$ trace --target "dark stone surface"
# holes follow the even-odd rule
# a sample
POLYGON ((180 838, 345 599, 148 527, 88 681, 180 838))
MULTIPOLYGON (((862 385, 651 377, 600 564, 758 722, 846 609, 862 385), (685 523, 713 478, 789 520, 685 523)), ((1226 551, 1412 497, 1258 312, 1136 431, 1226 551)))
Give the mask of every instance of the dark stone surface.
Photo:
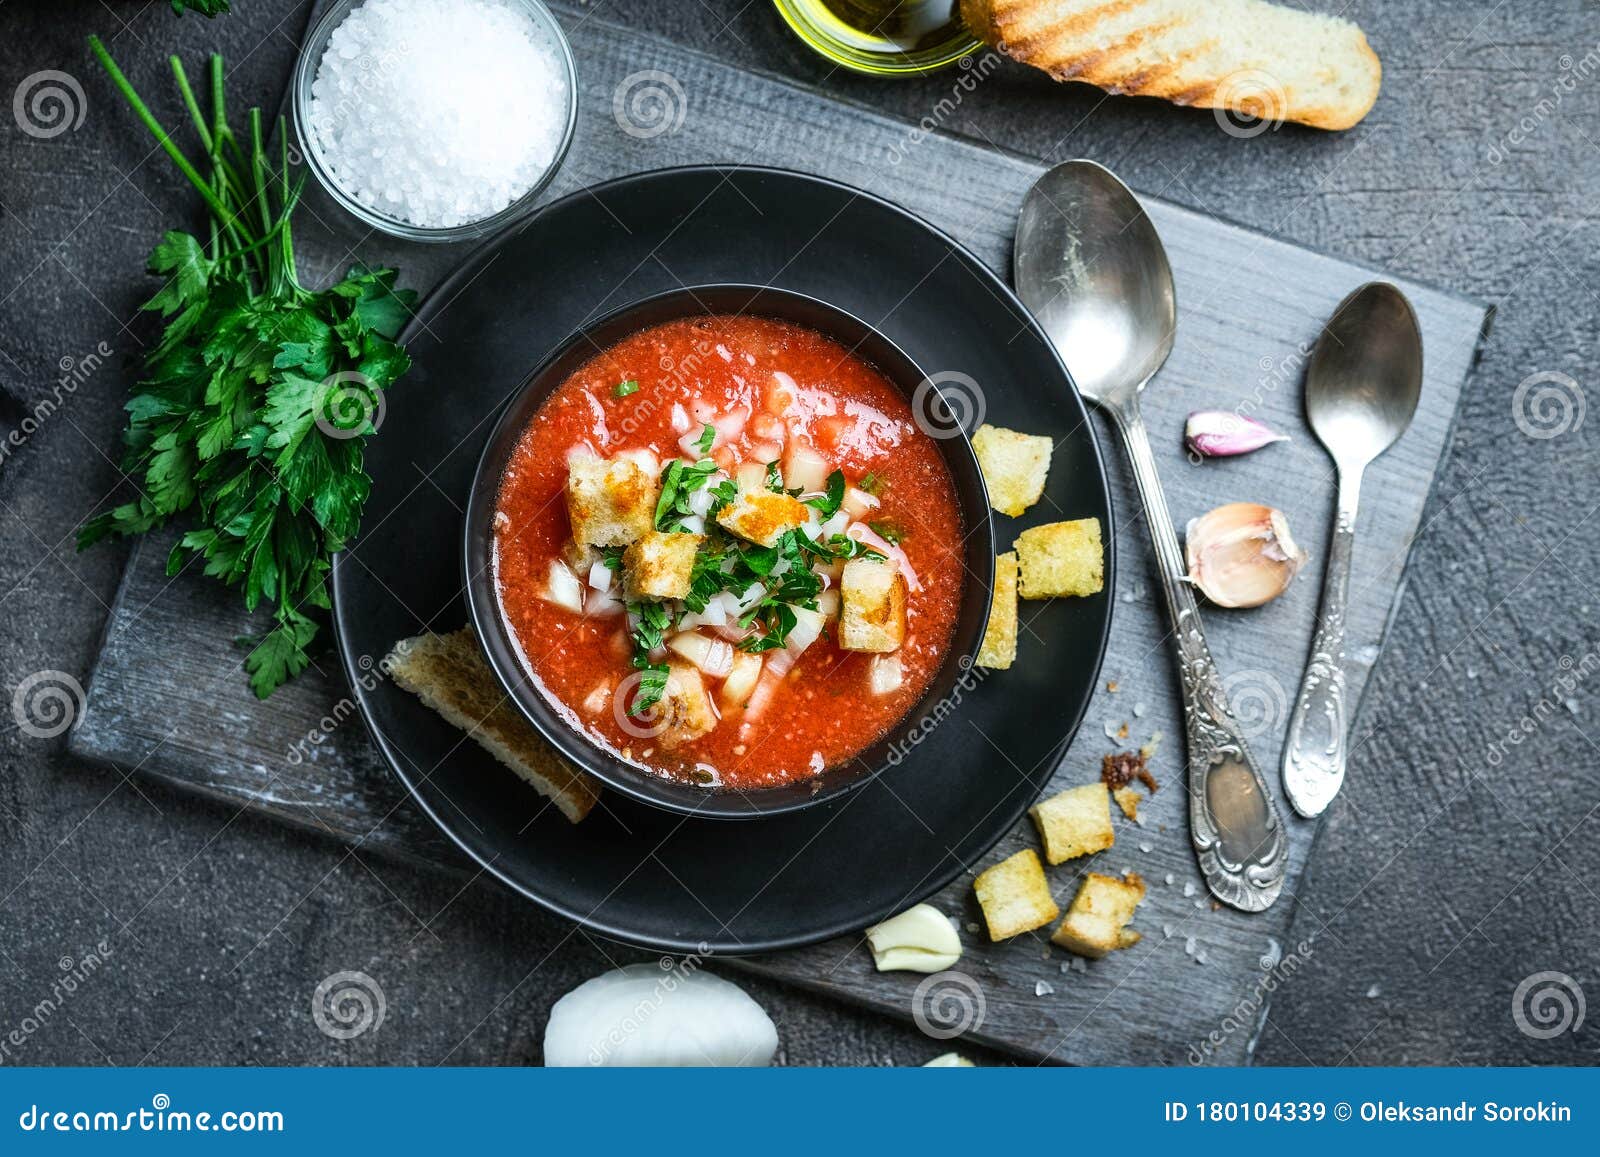
MULTIPOLYGON (((1600 163, 1591 128, 1600 109, 1600 31, 1580 0, 1535 6, 1378 0, 1349 4, 1386 60, 1385 96, 1363 127, 1336 138, 1287 127, 1244 142, 1224 135, 1209 114, 1111 98, 1008 68, 952 101, 953 75, 891 84, 832 74, 784 31, 770 7, 597 0, 582 11, 662 33, 749 66, 824 84, 843 98, 1043 157, 1093 156, 1139 187, 1308 245, 1453 287, 1496 303, 1500 313, 1414 553, 1408 589, 1360 726, 1350 782, 1331 812, 1300 897, 1302 933, 1319 935, 1312 964, 1278 990, 1258 1058, 1274 1064, 1595 1062, 1595 1026, 1543 1040, 1519 1032, 1511 1006, 1519 981, 1554 970, 1597 992, 1600 752, 1590 734, 1597 709, 1595 420, 1552 438, 1529 438, 1516 422, 1515 387, 1535 373, 1569 373, 1580 400, 1600 351, 1597 236, 1586 210, 1600 163), (1526 716, 1531 734, 1514 746, 1502 738, 1526 716)), ((443 880, 65 759, 61 739, 34 739, 5 718, 0 736, 0 1060, 16 1063, 523 1063, 535 1059, 550 1001, 618 954, 488 886, 443 880), (325 975, 350 968, 372 973, 388 996, 384 1028, 344 1045, 321 1034, 310 1019, 311 990, 325 975), (62 973, 104 939, 112 950, 105 968, 19 1045, 5 1040, 62 973)), ((54 411, 0 461, 0 684, 6 693, 41 669, 85 676, 124 555, 115 547, 74 554, 71 530, 113 490, 124 360, 151 334, 136 310, 149 288, 136 274, 153 240, 192 200, 87 57, 83 35, 98 30, 140 87, 175 121, 164 55, 226 52, 232 107, 276 104, 302 29, 304 5, 236 0, 236 14, 210 23, 141 0, 10 0, 0 50, 0 97, 46 68, 76 77, 88 109, 79 129, 38 140, 0 116, 0 394, 0 437, 44 403, 54 411)), ((917 1064, 944 1049, 909 1028, 771 985, 747 982, 778 1023, 787 1063, 917 1064)))

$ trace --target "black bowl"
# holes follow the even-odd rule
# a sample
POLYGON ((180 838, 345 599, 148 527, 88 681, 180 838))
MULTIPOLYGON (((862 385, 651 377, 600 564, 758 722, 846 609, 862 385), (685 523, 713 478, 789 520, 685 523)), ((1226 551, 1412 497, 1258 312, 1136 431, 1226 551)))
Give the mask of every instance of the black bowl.
POLYGON ((949 701, 960 677, 969 669, 983 637, 994 578, 994 535, 986 489, 975 455, 961 425, 962 408, 945 397, 938 377, 930 378, 894 343, 860 318, 814 297, 761 285, 717 284, 673 290, 629 304, 574 332, 534 370, 503 410, 478 462, 464 520, 465 587, 471 620, 490 665, 516 707, 568 762, 622 793, 666 810, 711 818, 744 819, 779 814, 819 805, 862 787, 897 757, 888 737, 903 729, 903 720, 924 717, 935 705, 949 701), (952 477, 963 519, 966 577, 950 655, 917 704, 885 736, 853 757, 810 778, 771 788, 747 789, 696 786, 655 774, 623 759, 571 725, 535 685, 522 662, 500 608, 492 559, 492 524, 504 471, 523 431, 553 391, 584 362, 633 333, 670 320, 715 314, 745 314, 790 322, 830 337, 875 367, 903 392, 934 435, 952 477))

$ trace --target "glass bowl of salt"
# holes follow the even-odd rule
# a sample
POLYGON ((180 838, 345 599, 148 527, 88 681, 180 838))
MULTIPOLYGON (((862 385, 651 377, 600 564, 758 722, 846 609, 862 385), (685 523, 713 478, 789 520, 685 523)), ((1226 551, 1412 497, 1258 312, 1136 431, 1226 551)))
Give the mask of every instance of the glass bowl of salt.
POLYGON ((415 241, 445 242, 486 237, 523 218, 559 168, 573 137, 577 111, 576 70, 569 43, 554 15, 538 0, 336 0, 314 27, 299 55, 292 87, 292 115, 307 164, 329 195, 358 219, 390 235, 415 241))

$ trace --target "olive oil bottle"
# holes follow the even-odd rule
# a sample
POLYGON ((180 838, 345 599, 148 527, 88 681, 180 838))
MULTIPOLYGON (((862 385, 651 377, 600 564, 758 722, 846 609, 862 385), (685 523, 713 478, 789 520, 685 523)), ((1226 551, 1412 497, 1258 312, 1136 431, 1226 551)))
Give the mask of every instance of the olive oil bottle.
POLYGON ((852 70, 873 75, 911 75, 930 72, 962 58, 981 46, 961 21, 958 0, 775 0, 777 9, 796 34, 822 56, 852 70))

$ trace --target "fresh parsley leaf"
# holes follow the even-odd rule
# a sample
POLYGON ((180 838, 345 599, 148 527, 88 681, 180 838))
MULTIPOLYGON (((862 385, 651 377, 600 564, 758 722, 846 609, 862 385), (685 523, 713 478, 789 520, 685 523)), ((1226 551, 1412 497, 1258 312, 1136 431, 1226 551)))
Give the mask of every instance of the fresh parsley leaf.
POLYGON ((831 517, 841 506, 845 491, 845 480, 842 471, 836 469, 830 473, 826 481, 825 491, 822 495, 805 500, 806 504, 817 510, 823 518, 831 517))
POLYGON ((708 454, 714 445, 716 437, 716 430, 714 426, 706 424, 694 444, 702 455, 708 454))
POLYGON ((632 664, 640 673, 633 699, 627 710, 628 716, 638 716, 656 705, 664 694, 669 674, 668 665, 651 660, 651 652, 663 645, 664 635, 671 621, 671 617, 666 607, 656 602, 627 603, 627 610, 639 619, 631 632, 634 648, 632 664))
POLYGON ((903 530, 896 523, 886 520, 870 521, 868 527, 891 545, 899 546, 905 537, 903 530))
POLYGON ((880 496, 886 488, 886 482, 881 476, 874 472, 869 471, 858 482, 858 488, 869 495, 880 496))
POLYGON ((843 534, 834 534, 829 540, 828 544, 837 559, 848 559, 860 557, 885 561, 885 556, 880 552, 856 539, 843 534))
POLYGON ((653 518, 657 531, 668 532, 681 529, 683 519, 690 515, 688 501, 691 495, 705 486, 709 478, 718 469, 713 461, 704 459, 692 465, 686 464, 680 459, 674 459, 664 468, 661 478, 661 491, 653 518))
POLYGON ((640 385, 638 381, 629 379, 621 382, 613 387, 613 396, 619 399, 627 397, 639 391, 640 385))
POLYGON ((763 547, 756 545, 750 545, 741 552, 742 563, 755 575, 764 577, 770 575, 781 555, 779 547, 763 547))
POLYGON ((776 460, 767 464, 766 486, 769 491, 780 493, 784 491, 783 479, 776 460))
POLYGON ((626 712, 630 717, 640 715, 657 705, 664 694, 670 674, 670 669, 664 664, 650 663, 639 668, 640 674, 632 702, 626 712))

